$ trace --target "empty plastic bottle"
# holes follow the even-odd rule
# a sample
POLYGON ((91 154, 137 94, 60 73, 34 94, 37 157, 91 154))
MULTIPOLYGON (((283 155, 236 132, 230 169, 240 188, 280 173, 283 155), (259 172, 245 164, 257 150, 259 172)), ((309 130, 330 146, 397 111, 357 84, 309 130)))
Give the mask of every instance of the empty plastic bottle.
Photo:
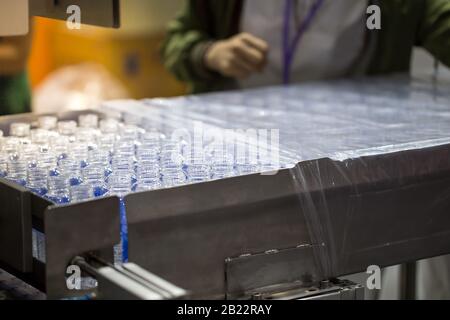
POLYGON ((28 164, 27 181, 26 186, 34 192, 40 195, 45 195, 47 192, 47 182, 48 170, 44 167, 40 166, 38 161, 34 160, 28 164))
POLYGON ((25 158, 18 153, 14 153, 9 156, 7 168, 8 174, 7 178, 21 185, 25 185, 26 184, 27 174, 27 162, 25 158))
POLYGON ((115 135, 119 134, 120 122, 115 119, 110 119, 105 119, 100 121, 100 123, 99 128, 100 126, 100 131, 104 134, 113 134, 115 135))
POLYGON ((12 136, 20 138, 27 137, 30 135, 31 125, 27 123, 12 123, 10 126, 10 136, 12 136))
POLYGON ((105 181, 106 175, 105 176, 106 169, 106 165, 100 164, 101 165, 95 164, 88 164, 83 170, 83 179, 84 183, 89 184, 93 188, 93 192, 95 197, 100 197, 105 195, 108 191, 105 181))
POLYGON ((38 158, 38 162, 40 166, 44 167, 47 171, 47 172, 57 167, 57 162, 58 158, 57 157, 48 146, 41 146, 39 149, 38 158))
POLYGON ((49 116, 43 116, 38 118, 38 125, 40 129, 47 130, 55 130, 57 127, 58 119, 57 117, 49 116))
POLYGON ((62 173, 57 169, 55 169, 50 171, 48 178, 48 185, 47 183, 48 189, 47 198, 51 201, 57 204, 64 204, 70 202, 70 183, 68 178, 62 173))
POLYGON ((98 128, 99 116, 96 114, 87 114, 83 115, 80 115, 78 121, 80 127, 85 128, 94 128, 94 129, 98 128))
POLYGON ((232 155, 226 152, 218 152, 213 154, 212 160, 211 171, 211 179, 215 180, 227 178, 235 176, 234 167, 234 160, 232 155))
POLYGON ((238 144, 237 149, 235 163, 235 170, 237 175, 245 175, 257 173, 259 172, 258 159, 258 153, 256 145, 248 144, 238 144))
POLYGON ((80 202, 89 200, 93 198, 94 196, 93 187, 91 184, 87 183, 80 183, 82 184, 74 185, 70 186, 70 199, 72 203, 80 202))
POLYGON ((51 137, 52 139, 52 135, 50 135, 50 131, 42 129, 32 129, 30 135, 31 139, 31 143, 35 144, 36 145, 48 145, 50 142, 51 137))
POLYGON ((66 154, 60 156, 58 163, 58 169, 68 180, 70 185, 77 185, 82 183, 81 164, 81 160, 76 158, 73 154, 66 154))
POLYGON ((77 122, 73 121, 61 121, 59 122, 58 123, 58 131, 61 135, 70 137, 75 135, 77 130, 77 122))
POLYGON ((210 179, 210 165, 206 161, 206 157, 204 151, 200 148, 191 150, 190 154, 186 160, 184 168, 186 175, 188 183, 194 183, 205 182, 210 179))
POLYGON ((1 154, 0 152, 0 178, 4 178, 7 176, 8 170, 8 156, 7 154, 2 152, 1 154))
POLYGON ((8 154, 12 154, 20 152, 20 151, 22 147, 22 143, 20 139, 16 137, 6 137, 3 146, 3 151, 8 154))
POLYGON ((166 141, 163 146, 160 159, 161 173, 162 174, 163 186, 167 188, 178 186, 180 186, 186 183, 186 176, 183 170, 183 158, 181 154, 181 148, 179 143, 175 141, 166 141))

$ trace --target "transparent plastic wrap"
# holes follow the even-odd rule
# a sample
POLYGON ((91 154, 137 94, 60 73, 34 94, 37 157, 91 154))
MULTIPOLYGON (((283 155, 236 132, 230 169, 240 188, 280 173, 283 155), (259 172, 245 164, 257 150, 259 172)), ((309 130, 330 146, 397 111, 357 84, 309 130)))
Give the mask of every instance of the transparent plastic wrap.
MULTIPOLYGON (((290 171, 293 187, 298 195, 300 212, 307 225, 319 272, 326 278, 362 271, 370 265, 385 266, 403 262, 405 258, 413 260, 450 252, 450 217, 447 213, 450 208, 450 86, 398 77, 390 77, 326 82, 192 96, 169 99, 153 99, 140 102, 115 102, 106 104, 104 110, 123 112, 159 128, 167 135, 175 128, 185 128, 192 133, 196 122, 213 130, 279 129, 279 161, 277 169, 290 171)), ((239 139, 247 139, 238 133, 239 139)))
POLYGON ((33 234, 34 256, 47 264, 47 271, 56 280, 58 267, 68 264, 57 253, 55 244, 64 243, 64 252, 79 253, 86 249, 93 250, 91 237, 102 238, 97 225, 85 222, 91 220, 91 209, 101 215, 97 222, 109 225, 108 235, 117 235, 120 217, 120 245, 115 246, 114 254, 117 264, 128 259, 201 297, 240 297, 251 290, 282 284, 307 286, 328 279, 366 270, 371 265, 386 266, 449 253, 450 233, 450 93, 449 86, 400 78, 363 79, 317 83, 165 99, 105 101, 93 115, 89 112, 7 121, 2 125, 0 174, 9 181, 0 195, 8 202, 11 180, 55 204, 46 215, 45 231, 33 234), (54 219, 64 214, 77 218, 83 230, 89 227, 91 234, 77 242, 69 245, 57 238, 65 234, 54 219))

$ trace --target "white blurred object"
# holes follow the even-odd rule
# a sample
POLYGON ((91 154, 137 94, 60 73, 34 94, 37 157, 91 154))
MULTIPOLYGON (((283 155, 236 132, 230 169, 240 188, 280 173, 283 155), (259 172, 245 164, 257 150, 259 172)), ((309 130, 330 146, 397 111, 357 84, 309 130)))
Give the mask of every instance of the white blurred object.
POLYGON ((92 63, 84 63, 76 65, 64 67, 55 71, 48 76, 39 87, 35 89, 33 96, 33 111, 37 113, 49 113, 90 109, 98 108, 101 102, 107 100, 129 98, 129 93, 123 85, 101 65, 92 63))

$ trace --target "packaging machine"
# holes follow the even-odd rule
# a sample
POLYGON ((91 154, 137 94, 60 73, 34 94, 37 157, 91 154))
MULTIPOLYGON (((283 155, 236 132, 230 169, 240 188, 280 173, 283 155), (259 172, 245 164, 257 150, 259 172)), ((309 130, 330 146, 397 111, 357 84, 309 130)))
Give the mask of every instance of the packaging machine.
MULTIPOLYGON (((361 298, 362 287, 336 278, 363 271, 372 265, 383 267, 450 253, 450 199, 447 194, 450 186, 449 86, 400 78, 375 78, 312 84, 167 99, 105 103, 99 111, 100 116, 118 115, 139 120, 166 132, 200 122, 210 129, 280 129, 280 161, 277 173, 270 175, 253 174, 165 189, 129 194, 124 199, 127 214, 130 264, 119 268, 112 266, 112 247, 120 241, 119 199, 112 197, 69 205, 55 206, 44 199, 3 179, 0 184, 0 198, 3 204, 0 214, 0 267, 47 293, 47 298, 66 298, 84 294, 67 288, 67 265, 77 265, 98 280, 98 287, 92 291, 99 298, 125 298, 262 299, 322 297, 361 298), (46 263, 38 262, 32 255, 32 228, 45 233, 46 263)), ((35 121, 36 114, 1 118, 0 128, 7 133, 10 122, 35 121)), ((80 113, 58 114, 59 119, 76 119, 80 113)))

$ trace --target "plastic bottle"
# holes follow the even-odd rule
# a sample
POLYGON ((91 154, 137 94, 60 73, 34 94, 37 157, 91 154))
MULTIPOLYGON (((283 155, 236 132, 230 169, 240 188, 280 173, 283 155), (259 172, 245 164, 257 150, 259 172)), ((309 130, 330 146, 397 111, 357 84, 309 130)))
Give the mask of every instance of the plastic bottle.
POLYGON ((3 149, 4 152, 8 154, 12 154, 20 152, 22 145, 22 143, 20 139, 16 137, 7 137, 4 142, 3 149))
POLYGON ((20 154, 18 153, 14 153, 9 156, 7 168, 8 174, 7 178, 21 185, 25 185, 26 184, 27 174, 27 163, 26 159, 20 154))
POLYGON ((209 180, 211 171, 210 166, 206 161, 205 152, 201 148, 193 149, 190 153, 186 161, 184 168, 186 175, 188 183, 194 183, 205 182, 209 180))
POLYGON ((50 135, 50 131, 49 131, 42 129, 32 129, 30 135, 31 139, 31 143, 37 145, 47 145, 50 143, 50 139, 52 136, 50 135))
POLYGON ((235 170, 237 175, 245 175, 257 173, 259 172, 258 160, 257 145, 247 144, 249 143, 243 144, 244 143, 237 145, 237 149, 235 163, 235 170))
POLYGON ((111 134, 118 135, 119 133, 120 122, 115 119, 110 119, 112 118, 108 119, 104 119, 100 121, 100 126, 99 124, 100 131, 104 134, 111 134))
POLYGON ((66 177, 71 185, 77 185, 82 183, 81 164, 81 160, 77 158, 72 154, 66 154, 60 156, 58 163, 58 168, 61 173, 66 177))
POLYGON ((38 161, 39 165, 43 167, 47 170, 47 172, 57 167, 57 157, 48 146, 42 146, 39 148, 38 161))
POLYGON ((48 170, 40 165, 38 161, 34 160, 28 164, 27 178, 27 182, 26 186, 34 192, 42 196, 46 194, 48 190, 47 189, 47 180, 48 170))
POLYGON ((83 170, 83 179, 84 183, 89 184, 93 188, 93 192, 95 197, 100 197, 105 195, 108 191, 105 181, 105 177, 106 166, 102 164, 97 164, 88 164, 83 170))
POLYGON ((1 152, 0 155, 0 178, 4 178, 7 176, 8 170, 8 155, 5 153, 1 152))
POLYGON ((58 119, 57 117, 49 116, 43 116, 38 118, 38 125, 40 129, 47 130, 55 130, 57 127, 58 119))
POLYGON ((58 169, 50 170, 48 177, 47 182, 48 180, 47 186, 48 192, 46 196, 49 200, 57 204, 64 204, 70 202, 70 183, 68 178, 62 173, 58 169))
POLYGON ((234 167, 234 161, 233 156, 228 153, 224 152, 218 152, 213 154, 212 160, 211 171, 211 179, 215 180, 227 178, 235 176, 234 167))
POLYGON ((51 150, 57 158, 65 157, 64 156, 69 152, 68 147, 69 149, 70 142, 69 137, 65 136, 59 136, 54 139, 50 141, 50 146, 51 150))
POLYGON ((186 176, 183 170, 183 158, 181 154, 181 150, 179 142, 169 140, 165 142, 162 148, 160 160, 161 171, 162 177, 163 186, 167 188, 178 186, 180 186, 186 183, 186 176))
POLYGON ((31 125, 27 123, 12 123, 10 126, 10 136, 21 138, 30 136, 31 125))
POLYGON ((98 128, 99 118, 100 117, 96 114, 83 114, 85 115, 80 115, 78 119, 79 126, 83 128, 94 128, 94 129, 98 128))
POLYGON ((77 126, 77 122, 73 121, 59 121, 57 126, 59 134, 70 137, 74 136, 76 134, 77 126))
POLYGON ((75 203, 89 200, 93 198, 94 197, 94 193, 92 185, 88 183, 80 183, 82 184, 75 185, 71 185, 70 188, 70 199, 72 203, 75 203))

